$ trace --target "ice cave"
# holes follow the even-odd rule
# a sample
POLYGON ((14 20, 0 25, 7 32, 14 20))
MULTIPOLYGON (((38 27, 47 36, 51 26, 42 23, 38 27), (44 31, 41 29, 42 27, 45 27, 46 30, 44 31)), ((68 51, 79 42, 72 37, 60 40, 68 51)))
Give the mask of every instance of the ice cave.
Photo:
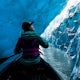
POLYGON ((39 0, 41 1, 37 0, 0 0, 0 75, 5 72, 5 70, 15 59, 19 57, 19 55, 16 55, 15 57, 14 50, 19 37, 21 36, 22 30, 21 26, 24 21, 33 21, 33 25, 35 29, 35 30, 38 34, 39 35, 48 41, 49 45, 50 46, 46 49, 40 47, 41 52, 42 50, 43 55, 40 56, 46 61, 46 62, 50 64, 50 65, 62 78, 62 80, 80 80, 80 0, 39 0))

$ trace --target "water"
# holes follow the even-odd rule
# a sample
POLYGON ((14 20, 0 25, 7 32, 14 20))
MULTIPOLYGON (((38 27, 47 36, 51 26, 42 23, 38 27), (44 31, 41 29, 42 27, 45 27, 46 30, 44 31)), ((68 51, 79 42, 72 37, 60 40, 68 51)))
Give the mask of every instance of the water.
POLYGON ((48 49, 43 49, 44 55, 44 59, 57 71, 63 79, 64 80, 69 80, 70 78, 71 73, 74 66, 74 61, 69 59, 71 58, 67 57, 69 56, 63 55, 66 53, 62 51, 53 47, 49 47, 48 49))

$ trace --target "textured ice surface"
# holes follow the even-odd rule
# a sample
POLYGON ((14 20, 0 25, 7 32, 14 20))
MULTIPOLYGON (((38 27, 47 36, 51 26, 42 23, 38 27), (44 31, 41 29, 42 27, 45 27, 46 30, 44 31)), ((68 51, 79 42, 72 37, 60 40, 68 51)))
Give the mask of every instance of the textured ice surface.
MULTIPOLYGON (((77 79, 77 76, 80 76, 79 68, 80 69, 80 55, 79 55, 80 54, 80 45, 79 45, 79 42, 80 42, 80 1, 79 0, 75 0, 73 1, 73 0, 69 0, 66 6, 63 10, 59 15, 55 17, 55 19, 53 19, 49 26, 45 29, 44 33, 41 36, 44 37, 46 40, 48 40, 51 44, 53 48, 53 49, 55 49, 55 48, 60 49, 61 51, 58 52, 58 54, 56 52, 54 53, 55 50, 51 50, 50 54, 51 54, 51 56, 50 56, 51 58, 50 59, 53 60, 53 62, 55 62, 55 63, 51 63, 51 61, 49 63, 53 65, 54 64, 55 65, 54 68, 56 68, 59 72, 62 72, 65 75, 64 80, 65 80, 66 77, 66 80, 69 80, 71 78, 71 80, 79 80, 77 79), (57 57, 54 57, 55 55, 52 57, 52 54, 55 54, 56 53, 56 55, 57 57), (65 57, 63 55, 61 55, 63 50, 64 52, 63 54, 65 55, 65 57), (54 58, 56 58, 57 59, 57 61, 56 60, 54 61, 54 58), (69 62, 69 63, 66 63, 66 61, 69 62), (58 61, 61 61, 58 63, 58 61), (60 60, 59 58, 61 58, 60 60), (65 59, 67 60, 65 61, 65 59), (58 65, 56 65, 57 63, 58 65), (57 66, 59 67, 57 68, 57 66), (73 66, 75 67, 73 68, 73 66), (63 70, 66 69, 66 70, 63 70), (59 55, 59 54, 61 54, 59 55), (59 58, 58 57, 59 56, 59 58), (71 63, 69 64, 69 63, 71 63), (67 65, 69 65, 67 66, 67 65), (63 68, 61 69, 61 68, 63 68), (72 71, 72 70, 74 70, 72 71), (54 47, 55 47, 55 48, 54 47), (66 57, 67 57, 67 58, 66 57), (53 58, 53 59, 52 59, 53 58), (63 61, 63 62, 62 62, 63 61), (62 63, 63 63, 63 64, 62 63), (66 65, 66 66, 65 65, 66 65), (67 70, 67 71, 66 70, 67 70)), ((62 75, 61 73, 60 74, 62 75)), ((47 52, 46 52, 47 53, 47 52)), ((48 58, 49 58, 49 57, 48 58)), ((49 60, 48 60, 49 61, 49 60)))

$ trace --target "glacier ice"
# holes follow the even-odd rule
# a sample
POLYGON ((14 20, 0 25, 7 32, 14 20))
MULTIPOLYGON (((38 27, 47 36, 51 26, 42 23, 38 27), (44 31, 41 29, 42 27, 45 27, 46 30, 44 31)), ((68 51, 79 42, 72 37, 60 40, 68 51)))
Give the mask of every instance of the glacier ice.
POLYGON ((13 50, 19 36, 20 36, 21 30, 21 23, 24 21, 29 20, 34 21, 34 24, 33 24, 35 27, 37 32, 41 33, 44 29, 46 30, 43 33, 41 36, 45 38, 45 39, 49 41, 50 45, 50 46, 47 50, 43 49, 44 55, 44 57, 43 57, 50 65, 56 69, 58 73, 62 76, 64 80, 70 80, 68 79, 74 80, 78 80, 78 79, 80 76, 80 48, 80 27, 80 0, 40 0, 40 2, 36 0, 35 1, 31 0, 18 0, 20 1, 12 0, 8 0, 4 2, 4 0, 0 0, 0 58, 3 57, 7 57, 14 54, 14 52, 13 50), (44 28, 47 26, 48 24, 48 26, 46 29, 44 28), (68 3, 65 5, 66 1, 68 3), (55 5, 52 4, 55 3, 55 5), (50 25, 49 23, 50 21, 50 25), (37 8, 34 8, 35 7, 37 8))
MULTIPOLYGON (((63 78, 67 80, 71 79, 72 80, 78 80, 77 77, 78 79, 77 75, 78 76, 80 77, 80 73, 79 68, 80 70, 80 63, 79 65, 80 61, 78 60, 80 60, 79 56, 80 57, 79 53, 80 55, 80 49, 79 51, 80 45, 79 46, 80 38, 79 40, 80 36, 80 32, 79 34, 80 30, 80 1, 78 0, 69 0, 67 4, 61 13, 53 19, 46 29, 45 30, 43 34, 41 36, 45 38, 45 39, 49 41, 53 48, 54 48, 54 47, 63 51, 64 51, 64 56, 61 57, 65 57, 66 55, 67 59, 66 57, 68 63, 67 64, 69 67, 66 66, 65 68, 67 69, 68 68, 68 70, 67 71, 67 72, 66 71, 62 70, 62 71, 59 70, 59 68, 63 67, 62 64, 62 62, 59 63, 62 65, 56 65, 57 63, 57 61, 54 62, 56 62, 55 64, 51 63, 52 66, 55 65, 57 66, 55 67, 60 66, 60 67, 56 69, 61 72, 64 74, 62 75, 61 73, 60 73, 63 78), (68 73, 69 75, 66 74, 68 73)), ((57 50, 55 53, 53 52, 52 51, 53 55, 56 54, 57 54, 57 58, 58 57, 57 50)), ((58 52, 61 53, 61 52, 62 51, 58 52)), ((64 60, 63 58, 62 60, 64 60)), ((54 56, 53 57, 54 59, 54 56)), ((52 58, 51 59, 52 61, 52 58)))

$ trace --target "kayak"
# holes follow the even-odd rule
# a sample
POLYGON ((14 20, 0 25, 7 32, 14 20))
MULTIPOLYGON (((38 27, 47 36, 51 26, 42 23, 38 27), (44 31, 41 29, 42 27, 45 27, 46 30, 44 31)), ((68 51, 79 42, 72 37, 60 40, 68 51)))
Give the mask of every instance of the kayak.
POLYGON ((3 74, 0 78, 0 80, 62 80, 60 75, 45 61, 42 59, 41 59, 40 63, 33 65, 26 66, 21 64, 17 61, 11 64, 3 74))

